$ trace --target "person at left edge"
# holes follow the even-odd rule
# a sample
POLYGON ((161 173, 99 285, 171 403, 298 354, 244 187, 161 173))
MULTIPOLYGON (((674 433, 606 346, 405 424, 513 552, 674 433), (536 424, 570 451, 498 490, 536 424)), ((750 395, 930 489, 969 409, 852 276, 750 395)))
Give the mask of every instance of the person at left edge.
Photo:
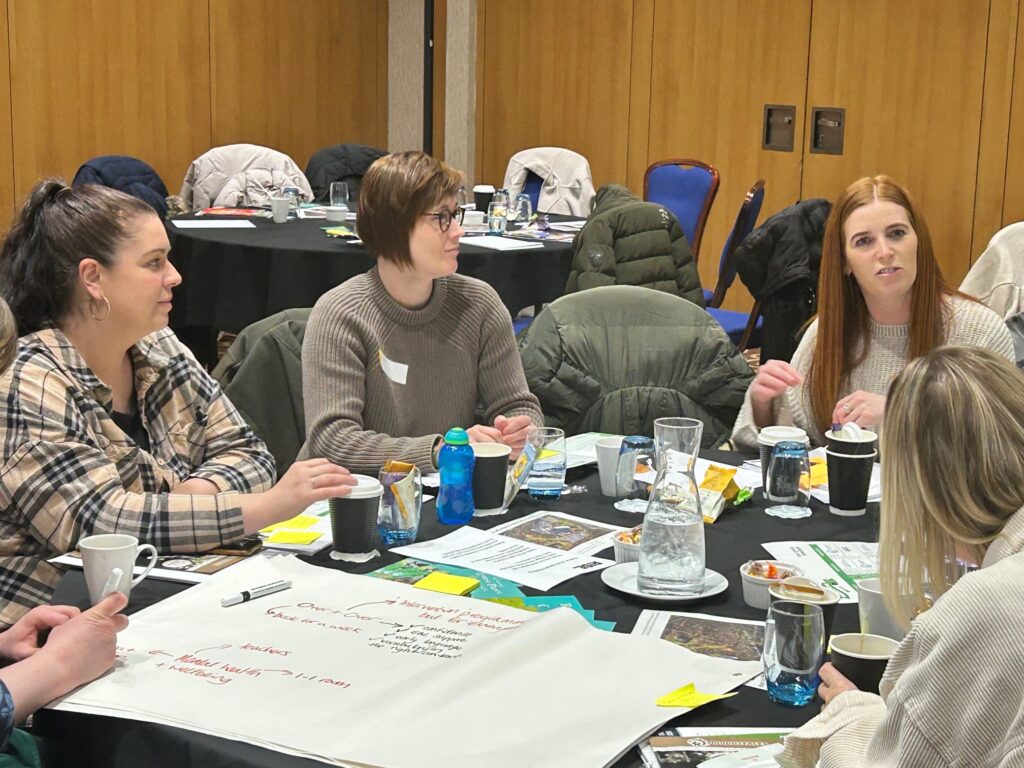
POLYGON ((73 188, 51 179, 35 186, 0 248, 0 292, 10 305, 22 338, 12 367, 0 380, 0 432, 4 451, 0 468, 0 625, 11 625, 34 606, 49 602, 63 571, 46 561, 73 548, 83 535, 123 532, 155 546, 159 552, 196 552, 219 546, 296 515, 315 501, 346 494, 355 482, 347 471, 323 459, 295 464, 275 485, 274 460, 214 381, 167 327, 172 291, 182 280, 169 259, 169 243, 162 221, 145 202, 107 188, 89 185, 73 188))

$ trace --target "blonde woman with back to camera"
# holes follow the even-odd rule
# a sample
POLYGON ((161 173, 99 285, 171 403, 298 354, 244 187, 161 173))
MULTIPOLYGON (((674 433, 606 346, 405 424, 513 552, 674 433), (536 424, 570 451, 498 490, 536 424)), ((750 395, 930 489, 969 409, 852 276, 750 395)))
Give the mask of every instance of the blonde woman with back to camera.
POLYGON ((826 704, 822 713, 788 738, 779 762, 789 768, 819 764, 824 768, 867 766, 911 766, 915 768, 1024 767, 1024 467, 1024 378, 1013 364, 987 349, 943 346, 910 363, 889 390, 884 428, 880 573, 887 606, 910 630, 889 663, 878 695, 860 692, 828 663, 822 667, 819 693, 826 704), (959 558, 975 561, 981 569, 958 579, 947 565, 959 558))
POLYGON ((942 344, 980 346, 1013 360, 1013 342, 1002 319, 978 302, 948 286, 937 263, 925 218, 906 190, 886 175, 860 179, 849 186, 834 204, 826 226, 821 259, 818 294, 818 314, 806 330, 791 361, 771 360, 760 366, 737 419, 732 438, 737 448, 757 450, 757 432, 768 425, 792 424, 805 430, 814 446, 824 444, 824 432, 834 424, 852 423, 873 430, 883 423, 888 385, 909 361, 942 344))
POLYGON ((0 247, 0 294, 9 302, 21 334, 20 347, 11 369, 0 380, 0 421, 4 450, 0 472, 0 625, 10 625, 35 606, 49 601, 62 572, 46 560, 75 548, 81 537, 99 533, 127 533, 165 553, 202 551, 227 543, 297 514, 313 501, 346 494, 354 482, 347 471, 323 459, 296 464, 275 484, 273 459, 217 385, 167 327, 173 290, 182 280, 169 259, 169 244, 162 220, 146 203, 111 189, 88 185, 72 189, 55 180, 37 184, 0 247))

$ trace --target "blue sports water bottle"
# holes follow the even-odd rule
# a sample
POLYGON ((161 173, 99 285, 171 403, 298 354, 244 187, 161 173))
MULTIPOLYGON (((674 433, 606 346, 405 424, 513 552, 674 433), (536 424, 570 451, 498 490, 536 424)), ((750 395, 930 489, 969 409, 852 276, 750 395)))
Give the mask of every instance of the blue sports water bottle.
POLYGON ((469 436, 464 429, 456 427, 448 430, 444 437, 444 444, 439 453, 438 464, 440 475, 440 484, 436 507, 439 522, 446 525, 458 525, 470 522, 474 513, 474 504, 472 487, 474 464, 474 454, 469 442, 469 436))

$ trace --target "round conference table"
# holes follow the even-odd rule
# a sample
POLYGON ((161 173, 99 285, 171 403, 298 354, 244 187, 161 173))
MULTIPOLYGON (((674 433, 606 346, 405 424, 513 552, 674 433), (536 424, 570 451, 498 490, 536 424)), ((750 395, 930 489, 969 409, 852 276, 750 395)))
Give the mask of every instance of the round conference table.
MULTIPOLYGON (((182 229, 168 221, 167 230, 171 248, 170 260, 182 275, 182 284, 175 289, 169 326, 190 346, 202 362, 209 362, 211 340, 217 331, 237 333, 250 324, 287 308, 312 307, 321 295, 338 284, 373 267, 376 261, 361 244, 327 236, 321 228, 338 225, 319 219, 290 220, 279 225, 266 218, 252 218, 252 228, 182 229)), ((571 242, 537 241, 539 248, 504 252, 472 245, 470 237, 461 244, 458 272, 485 281, 494 288, 513 317, 523 308, 553 301, 563 294, 571 264, 571 242)), ((184 221, 232 218, 189 214, 176 219, 184 221)), ((551 215, 552 221, 569 218, 551 215)), ((355 223, 344 223, 351 229, 355 223)))
MULTIPOLYGON (((714 524, 706 525, 707 566, 727 576, 729 587, 724 593, 696 602, 674 604, 650 603, 609 589, 602 581, 599 573, 586 573, 554 587, 549 593, 575 595, 584 607, 595 611, 597 619, 616 622, 615 631, 629 633, 644 609, 681 611, 750 620, 763 620, 765 612, 744 604, 739 566, 748 560, 770 558, 760 544, 771 541, 878 541, 878 504, 869 504, 866 516, 850 518, 831 515, 826 506, 811 500, 812 517, 793 521, 767 516, 760 490, 744 506, 728 508, 714 524)), ((130 720, 45 710, 36 715, 36 732, 74 746, 75 764, 84 768, 180 768, 313 768, 322 763, 177 728, 130 720)), ((665 727, 797 727, 818 713, 820 700, 798 710, 771 703, 765 691, 741 685, 734 697, 705 705, 669 721, 665 727)), ((615 510, 610 499, 601 495, 596 468, 592 465, 568 472, 567 483, 585 485, 588 492, 568 494, 555 502, 537 502, 521 492, 508 514, 475 519, 472 525, 484 529, 544 509, 622 526, 639 524, 643 517, 615 510)), ((150 579, 132 589, 131 613, 181 591, 186 585, 150 579)), ((87 607, 88 600, 81 571, 70 571, 61 581, 53 602, 87 607)), ((315 564, 363 574, 402 558, 387 552, 365 564, 355 565, 332 560, 326 550, 305 559, 315 564)), ((419 540, 434 539, 453 530, 437 522, 433 502, 424 505, 419 540)), ((859 630, 856 604, 837 605, 832 634, 859 630)), ((747 456, 719 451, 702 451, 702 457, 735 465, 747 456)), ((637 768, 643 764, 636 749, 631 749, 614 764, 614 768, 637 768)), ((301 713, 282 713, 283 721, 301 721, 301 713)), ((544 594, 534 589, 520 587, 527 594, 544 594)), ((597 555, 613 558, 610 549, 597 555)))

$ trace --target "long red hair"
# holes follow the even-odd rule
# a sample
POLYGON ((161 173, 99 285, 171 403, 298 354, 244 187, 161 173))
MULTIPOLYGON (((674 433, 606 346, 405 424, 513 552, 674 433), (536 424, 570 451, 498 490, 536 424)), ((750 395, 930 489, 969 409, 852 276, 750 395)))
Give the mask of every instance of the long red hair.
POLYGON ((846 378, 868 353, 869 321, 869 314, 860 287, 852 274, 846 274, 844 225, 853 211, 876 200, 890 201, 904 207, 918 240, 916 278, 912 287, 908 358, 913 359, 924 355, 945 341, 945 321, 943 308, 946 297, 960 293, 947 286, 935 257, 931 238, 924 218, 907 191, 887 175, 861 178, 850 185, 832 207, 825 229, 820 268, 818 291, 817 337, 813 360, 806 378, 814 420, 823 431, 829 429, 834 408, 846 378))

